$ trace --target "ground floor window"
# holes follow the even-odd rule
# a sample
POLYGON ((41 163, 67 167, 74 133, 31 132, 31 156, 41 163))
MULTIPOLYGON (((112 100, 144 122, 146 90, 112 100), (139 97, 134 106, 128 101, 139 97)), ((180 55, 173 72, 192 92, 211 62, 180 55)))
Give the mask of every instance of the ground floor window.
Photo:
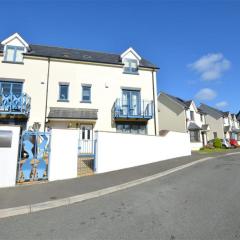
POLYGON ((140 134, 147 134, 147 129, 146 124, 142 123, 116 123, 116 126, 117 132, 127 133, 140 134))
MULTIPOLYGON (((217 137, 217 132, 213 132, 213 136, 215 140, 218 136, 217 137)), ((226 136, 225 135, 225 137, 226 137, 226 136)))
POLYGON ((193 142, 200 142, 200 131, 198 130, 194 131, 190 131, 190 141, 193 142))

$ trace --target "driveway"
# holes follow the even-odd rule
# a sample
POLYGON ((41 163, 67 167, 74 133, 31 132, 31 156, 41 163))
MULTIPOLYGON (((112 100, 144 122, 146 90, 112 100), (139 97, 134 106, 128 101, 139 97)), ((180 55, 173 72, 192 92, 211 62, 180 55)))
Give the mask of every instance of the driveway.
POLYGON ((221 157, 201 163, 150 182, 125 190, 84 202, 65 207, 58 208, 31 214, 8 218, 0 220, 0 239, 82 239, 84 240, 95 239, 101 240, 140 239, 200 239, 207 240, 222 239, 226 240, 233 239, 240 239, 240 154, 225 157, 221 157))

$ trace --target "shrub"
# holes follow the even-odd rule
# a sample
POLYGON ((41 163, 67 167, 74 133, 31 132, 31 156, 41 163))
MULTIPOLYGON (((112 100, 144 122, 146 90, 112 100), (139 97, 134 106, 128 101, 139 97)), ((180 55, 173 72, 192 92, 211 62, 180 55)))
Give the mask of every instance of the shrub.
POLYGON ((219 138, 215 138, 217 139, 214 139, 213 146, 216 148, 222 148, 222 144, 220 139, 219 138))

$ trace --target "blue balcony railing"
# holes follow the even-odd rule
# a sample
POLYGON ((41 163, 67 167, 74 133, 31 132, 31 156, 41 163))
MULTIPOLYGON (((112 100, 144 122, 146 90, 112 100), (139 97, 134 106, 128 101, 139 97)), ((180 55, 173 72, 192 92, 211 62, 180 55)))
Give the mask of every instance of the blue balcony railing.
POLYGON ((116 100, 114 104, 114 118, 117 119, 124 119, 128 118, 137 119, 145 119, 147 120, 152 118, 153 116, 153 101, 142 100, 136 101, 132 101, 124 100, 119 98, 119 99, 116 100))
POLYGON ((6 95, 2 93, 0 93, 0 114, 4 114, 23 115, 28 116, 30 111, 31 102, 31 98, 26 94, 25 93, 19 94, 8 94, 6 95))

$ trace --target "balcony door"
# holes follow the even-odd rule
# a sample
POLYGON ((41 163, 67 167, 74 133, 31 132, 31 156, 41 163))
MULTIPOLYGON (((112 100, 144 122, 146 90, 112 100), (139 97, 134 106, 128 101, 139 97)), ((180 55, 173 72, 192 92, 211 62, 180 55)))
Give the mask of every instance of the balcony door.
POLYGON ((23 84, 18 82, 8 82, 0 81, 0 94, 4 96, 2 97, 7 97, 12 96, 17 97, 17 98, 21 96, 22 92, 22 90, 23 84))
POLYGON ((0 110, 3 111, 19 111, 20 108, 21 110, 22 102, 22 93, 23 83, 15 82, 0 81, 0 110))
POLYGON ((122 93, 122 99, 123 115, 125 115, 136 116, 140 114, 140 91, 136 90, 123 90, 122 93))

